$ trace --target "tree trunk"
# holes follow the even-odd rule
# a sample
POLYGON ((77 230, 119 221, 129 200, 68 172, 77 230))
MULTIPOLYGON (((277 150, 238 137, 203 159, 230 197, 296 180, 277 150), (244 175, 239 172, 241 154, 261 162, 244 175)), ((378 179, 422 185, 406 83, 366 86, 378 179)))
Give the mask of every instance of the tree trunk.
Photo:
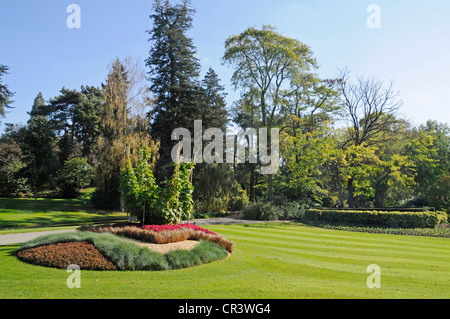
POLYGON ((125 210, 123 200, 123 192, 121 189, 120 194, 120 211, 123 213, 125 210))
POLYGON ((339 208, 344 208, 344 193, 343 188, 340 184, 339 186, 339 208))
POLYGON ((255 190, 254 185, 255 187, 255 173, 253 169, 252 168, 250 179, 250 202, 255 202, 256 198, 255 197, 255 190))
POLYGON ((348 207, 351 208, 355 208, 354 191, 354 182, 353 178, 350 178, 348 182, 347 188, 348 194, 348 201, 347 199, 348 207))
POLYGON ((144 202, 143 214, 142 221, 142 226, 145 226, 145 220, 146 206, 144 202))
POLYGON ((381 187, 377 186, 375 189, 375 208, 384 208, 384 198, 386 191, 386 190, 381 187))
POLYGON ((274 200, 273 187, 273 174, 269 174, 268 177, 268 199, 269 201, 273 201, 274 200))

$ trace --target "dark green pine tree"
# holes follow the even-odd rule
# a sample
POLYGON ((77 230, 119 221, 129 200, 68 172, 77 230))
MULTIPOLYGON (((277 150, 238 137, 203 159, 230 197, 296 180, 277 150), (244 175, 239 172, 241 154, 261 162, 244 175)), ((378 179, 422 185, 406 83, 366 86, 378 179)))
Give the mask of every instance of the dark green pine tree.
POLYGON ((58 155, 61 165, 70 157, 81 157, 81 144, 76 139, 76 124, 74 120, 74 111, 80 102, 82 94, 76 90, 67 89, 63 87, 60 91, 60 95, 50 100, 48 106, 48 116, 50 128, 54 131, 58 139, 59 154, 58 155))
POLYGON ((149 69, 149 79, 152 84, 150 89, 157 99, 156 106, 149 114, 151 125, 152 137, 160 141, 160 159, 157 165, 157 177, 161 180, 170 176, 172 168, 171 151, 176 142, 171 140, 171 135, 174 129, 182 127, 188 129, 193 133, 194 120, 199 119, 199 97, 200 93, 198 79, 200 71, 200 64, 195 55, 196 49, 191 38, 186 35, 187 31, 192 28, 193 15, 196 11, 191 9, 187 1, 173 5, 168 1, 163 1, 156 0, 153 7, 154 13, 150 16, 153 21, 153 29, 148 31, 152 45, 146 64, 149 69))
MULTIPOLYGON (((221 164, 213 163, 209 164, 205 163, 197 164, 193 177, 194 192, 193 196, 196 203, 196 210, 206 212, 219 212, 227 209, 231 197, 233 197, 232 191, 237 187, 232 166, 223 163, 221 164)), ((219 128, 223 132, 225 137, 228 121, 228 115, 225 98, 226 97, 225 88, 220 84, 220 80, 214 69, 210 68, 209 69, 202 81, 199 90, 199 108, 197 112, 197 119, 202 119, 202 124, 203 134, 207 129, 214 128, 219 128)), ((204 142, 203 147, 205 147, 209 142, 204 142)))
POLYGON ((6 72, 10 69, 6 66, 0 64, 0 117, 4 117, 5 115, 5 109, 7 108, 11 108, 10 104, 14 103, 11 99, 14 95, 14 93, 10 91, 7 85, 2 83, 2 76, 8 73, 6 72))
POLYGON ((32 117, 37 116, 48 116, 49 114, 49 109, 46 104, 46 102, 41 92, 39 92, 35 99, 31 110, 31 111, 27 113, 32 117))
POLYGON ((57 136, 68 135, 74 135, 73 122, 73 111, 75 106, 79 103, 81 98, 81 94, 77 90, 73 90, 67 89, 63 87, 60 91, 60 95, 54 98, 49 101, 48 110, 48 114, 50 127, 54 130, 57 136))
POLYGON ((225 133, 228 120, 228 113, 226 107, 226 103, 225 99, 226 95, 224 86, 221 85, 219 77, 213 69, 210 67, 202 82, 202 93, 201 98, 202 100, 200 113, 203 121, 203 128, 220 128, 225 133))
POLYGON ((81 94, 79 103, 74 106, 73 113, 73 120, 76 139, 82 145, 82 156, 87 158, 91 164, 94 164, 95 156, 97 153, 97 142, 101 132, 100 127, 101 112, 103 103, 103 93, 101 89, 93 86, 81 86, 81 94))
POLYGON ((21 147, 24 157, 25 166, 22 173, 24 177, 27 177, 35 198, 35 206, 36 208, 37 198, 39 193, 47 188, 51 188, 54 181, 54 177, 59 167, 59 164, 54 153, 56 136, 53 131, 49 126, 49 123, 46 117, 42 116, 34 116, 29 120, 27 129, 21 147))

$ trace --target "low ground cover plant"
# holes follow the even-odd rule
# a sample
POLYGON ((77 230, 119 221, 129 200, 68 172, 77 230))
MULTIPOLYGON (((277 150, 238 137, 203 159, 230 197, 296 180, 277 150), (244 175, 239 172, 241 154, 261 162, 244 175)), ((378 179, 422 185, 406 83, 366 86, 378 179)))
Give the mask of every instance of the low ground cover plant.
POLYGON ((117 270, 117 267, 109 260, 103 256, 93 244, 86 242, 78 242, 60 243, 35 247, 19 251, 16 256, 21 260, 28 263, 49 267, 63 269, 72 264, 78 265, 81 269, 90 270, 117 270))
POLYGON ((345 231, 359 232, 370 233, 382 234, 397 235, 420 236, 433 237, 441 237, 450 238, 450 228, 399 228, 377 227, 348 226, 346 226, 329 224, 325 223, 313 223, 314 226, 330 229, 345 231))

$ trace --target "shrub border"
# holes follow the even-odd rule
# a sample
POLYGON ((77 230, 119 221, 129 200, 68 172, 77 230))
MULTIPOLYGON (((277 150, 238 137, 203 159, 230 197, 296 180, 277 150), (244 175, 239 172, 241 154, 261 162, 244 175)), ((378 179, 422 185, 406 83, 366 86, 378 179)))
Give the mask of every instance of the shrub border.
POLYGON ((378 227, 371 226, 353 225, 350 224, 348 225, 335 224, 323 222, 319 222, 304 222, 304 224, 316 227, 333 230, 367 233, 379 234, 392 235, 415 236, 428 237, 433 237, 450 238, 450 228, 400 228, 378 227))
POLYGON ((448 217, 446 212, 426 212, 372 211, 330 210, 308 209, 303 213, 302 220, 307 221, 327 222, 331 223, 348 225, 349 224, 367 226, 378 226, 396 228, 435 228, 441 224, 444 224, 448 222, 448 217))

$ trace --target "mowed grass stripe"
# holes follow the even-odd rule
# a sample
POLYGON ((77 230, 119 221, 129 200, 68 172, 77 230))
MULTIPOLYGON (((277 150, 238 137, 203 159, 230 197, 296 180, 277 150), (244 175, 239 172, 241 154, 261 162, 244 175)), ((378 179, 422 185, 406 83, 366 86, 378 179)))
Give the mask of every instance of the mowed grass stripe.
POLYGON ((328 270, 351 273, 363 273, 368 265, 373 263, 365 263, 357 259, 350 259, 336 258, 324 256, 320 256, 309 254, 305 254, 298 252, 286 252, 278 250, 272 250, 266 246, 253 244, 248 244, 245 249, 251 249, 253 253, 253 256, 257 256, 263 258, 267 261, 275 262, 279 264, 283 263, 292 267, 297 267, 300 269, 306 266, 316 269, 328 270), (270 250, 270 256, 268 256, 268 250, 270 250))
MULTIPOLYGON (((426 250, 412 248, 407 251, 403 250, 401 246, 390 249, 375 247, 367 248, 363 246, 348 247, 335 244, 331 242, 320 244, 308 242, 305 244, 304 242, 273 238, 269 239, 266 238, 260 239, 256 237, 252 240, 249 235, 244 237, 235 237, 239 244, 248 243, 254 243, 258 244, 264 242, 264 246, 270 246, 275 249, 289 247, 293 249, 308 251, 323 251, 337 253, 345 256, 349 254, 368 255, 372 256, 377 255, 385 257, 401 257, 408 258, 413 255, 432 261, 436 259, 436 253, 431 253, 426 250)), ((450 257, 444 253, 438 255, 442 261, 450 262, 450 257)))
MULTIPOLYGON (((368 256, 362 257, 359 255, 334 255, 327 252, 307 253, 290 249, 278 249, 271 251, 277 256, 276 259, 287 263, 307 265, 312 267, 343 271, 348 271, 353 272, 353 266, 365 272, 368 265, 377 264, 386 269, 390 269, 390 272, 395 272, 395 269, 401 269, 401 273, 405 273, 406 270, 410 270, 412 273, 426 275, 432 270, 436 276, 447 276, 450 270, 446 263, 434 261, 431 265, 429 261, 422 261, 416 258, 387 258, 383 256, 368 256)), ((267 256, 267 249, 272 249, 266 245, 260 244, 247 244, 246 248, 251 249, 263 256, 267 256)))
POLYGON ((407 236, 397 235, 356 232, 345 231, 341 230, 333 230, 310 226, 302 224, 285 223, 280 225, 274 224, 271 228, 266 228, 272 224, 266 224, 231 225, 227 226, 226 230, 235 229, 244 232, 245 230, 258 229, 265 233, 280 234, 280 233, 296 235, 301 234, 305 236, 311 235, 315 237, 327 238, 332 239, 332 238, 339 239, 348 240, 349 236, 356 238, 361 242, 365 242, 369 243, 373 242, 373 238, 377 238, 381 235, 383 235, 383 241, 387 243, 398 244, 403 244, 406 242, 411 242, 411 238, 421 238, 416 244, 425 248, 434 247, 440 247, 449 251, 450 253, 450 246, 448 243, 448 238, 431 237, 421 236, 407 236), (438 241, 433 239, 438 238, 438 241))
POLYGON ((260 246, 277 251, 281 251, 289 253, 301 253, 305 256, 323 256, 331 258, 343 259, 368 260, 380 259, 391 262, 404 262, 406 259, 410 264, 419 265, 429 265, 431 264, 444 266, 450 264, 450 257, 442 255, 437 261, 435 254, 428 254, 421 250, 418 250, 412 253, 399 252, 397 249, 388 250, 356 248, 351 248, 329 245, 311 245, 307 246, 292 242, 288 245, 282 241, 270 240, 260 240, 256 239, 252 240, 247 239, 243 239, 238 241, 240 246, 245 245, 260 246))
POLYGON ((368 297, 381 297, 389 295, 391 298, 398 297, 413 297, 422 294, 430 293, 439 298, 449 295, 446 289, 446 283, 441 281, 442 275, 437 273, 433 273, 431 278, 429 272, 404 271, 402 268, 395 269, 391 267, 382 267, 382 274, 383 290, 367 289, 366 280, 368 275, 366 272, 366 265, 360 266, 351 264, 347 265, 333 264, 332 268, 325 268, 326 264, 321 262, 305 263, 293 263, 292 260, 286 260, 275 254, 269 255, 265 252, 257 251, 253 251, 254 247, 250 247, 252 250, 252 256, 244 261, 253 269, 255 273, 268 273, 267 277, 279 283, 284 279, 288 280, 287 285, 292 286, 296 285, 298 291, 311 292, 312 297, 315 290, 320 289, 327 292, 329 297, 360 298, 365 295, 368 297), (439 280, 439 285, 434 283, 439 280), (426 289, 433 289, 430 292, 426 289))
MULTIPOLYGON (((395 253, 413 253, 419 249, 426 251, 426 254, 433 257, 437 254, 442 254, 442 256, 449 256, 450 252, 449 248, 439 241, 449 241, 445 238, 433 238, 440 244, 434 244, 420 245, 420 242, 429 238, 418 237, 402 236, 410 238, 406 246, 404 241, 393 242, 389 237, 399 235, 393 235, 371 234, 346 232, 346 236, 342 238, 331 238, 300 232, 294 235, 290 234, 289 235, 282 231, 270 232, 272 231, 262 232, 257 232, 249 230, 241 230, 236 228, 222 229, 222 234, 232 240, 234 236, 243 240, 247 240, 253 238, 258 238, 259 241, 262 240, 296 244, 304 244, 312 247, 318 244, 322 244, 346 250, 361 249, 366 250, 395 250, 395 253), (370 239, 364 239, 364 236, 368 236, 370 239), (387 240, 385 236, 389 236, 387 240)), ((214 228, 212 230, 220 233, 220 229, 214 228)))
MULTIPOLYGON (((414 269, 420 266, 426 273, 430 270, 446 275, 449 271, 450 259, 446 249, 442 249, 436 248, 434 252, 431 252, 427 249, 416 247, 415 243, 426 238, 419 237, 412 241, 407 249, 402 245, 389 245, 389 250, 382 243, 382 239, 385 235, 378 235, 379 239, 370 249, 363 245, 359 245, 352 247, 344 247, 339 243, 334 243, 331 241, 327 241, 322 244, 312 244, 309 242, 305 245, 288 238, 281 233, 279 237, 273 235, 267 236, 263 236, 259 233, 253 234, 247 232, 243 235, 236 235, 234 230, 230 232, 228 228, 223 228, 229 238, 237 242, 236 247, 242 246, 253 251, 257 247, 262 250, 262 253, 269 254, 269 249, 275 253, 282 252, 288 255, 287 259, 292 259, 294 254, 303 257, 301 258, 316 260, 328 260, 333 259, 336 261, 351 264, 355 263, 359 264, 362 260, 382 263, 390 267, 402 267, 405 269, 414 269)), ((347 236, 353 235, 353 233, 349 233, 347 236)), ((359 232, 357 235, 362 236, 359 232)))
POLYGON ((336 230, 332 230, 309 226, 301 224, 297 224, 294 226, 274 226, 271 228, 264 228, 268 226, 248 225, 230 225, 230 228, 226 228, 227 230, 234 229, 242 233, 254 228, 261 228, 261 233, 268 234, 283 234, 287 236, 291 235, 296 236, 301 235, 304 237, 314 237, 328 239, 333 239, 347 241, 351 238, 351 244, 357 239, 361 243, 374 244, 374 239, 378 239, 382 235, 383 241, 386 244, 391 244, 395 245, 399 244, 403 245, 406 243, 410 244, 412 238, 419 238, 419 240, 414 243, 416 247, 444 249, 450 253, 450 246, 447 238, 438 238, 434 237, 414 236, 407 236, 383 234, 378 234, 357 232, 353 232, 336 230))
MULTIPOLYGON (((315 246, 316 252, 312 251, 305 253, 304 249, 299 252, 292 243, 286 244, 284 238, 278 238, 278 241, 258 238, 249 240, 247 234, 243 236, 229 237, 235 239, 243 250, 252 252, 253 257, 263 258, 266 264, 273 262, 281 268, 281 264, 288 268, 300 269, 309 268, 313 271, 326 271, 333 280, 340 278, 345 274, 355 278, 360 285, 360 278, 367 278, 366 268, 369 264, 378 263, 382 268, 384 287, 389 287, 393 290, 399 290, 397 286, 404 286, 406 281, 409 285, 415 285, 424 289, 434 288, 441 291, 440 297, 449 293, 445 288, 449 284, 448 275, 450 271, 450 263, 445 255, 428 254, 426 249, 418 248, 412 253, 402 253, 400 258, 399 252, 402 252, 402 245, 389 249, 370 249, 370 253, 364 253, 364 249, 347 249, 350 251, 355 250, 355 255, 343 254, 337 255, 335 248, 332 244, 315 246), (424 255, 428 256, 427 260, 423 260, 424 255), (385 255, 398 256, 389 258, 385 255), (286 247, 280 249, 280 245, 286 247), (377 253, 375 257, 373 251, 377 253)), ((418 237, 415 241, 419 241, 427 238, 418 237)), ((411 291, 412 296, 417 292, 411 291)), ((386 237, 381 234, 381 238, 386 237)))

